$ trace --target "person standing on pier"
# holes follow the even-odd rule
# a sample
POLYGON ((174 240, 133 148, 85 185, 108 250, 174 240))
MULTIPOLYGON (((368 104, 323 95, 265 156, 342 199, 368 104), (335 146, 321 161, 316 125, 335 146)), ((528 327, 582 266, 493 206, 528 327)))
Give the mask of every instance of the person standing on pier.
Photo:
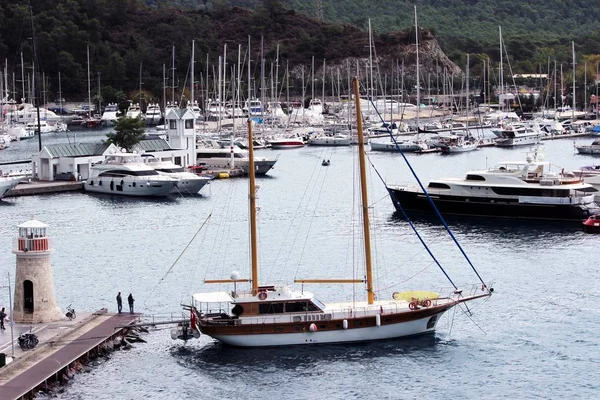
POLYGON ((6 329, 4 323, 5 319, 7 316, 6 312, 4 307, 2 307, 2 308, 0 311, 0 328, 1 330, 5 330, 6 329))
POLYGON ((130 293, 128 297, 128 305, 129 303, 130 313, 133 314, 134 312, 134 301, 135 301, 131 293, 130 293))
POLYGON ((122 303, 121 292, 118 292, 118 294, 116 298, 118 309, 118 310, 119 315, 122 311, 122 303))

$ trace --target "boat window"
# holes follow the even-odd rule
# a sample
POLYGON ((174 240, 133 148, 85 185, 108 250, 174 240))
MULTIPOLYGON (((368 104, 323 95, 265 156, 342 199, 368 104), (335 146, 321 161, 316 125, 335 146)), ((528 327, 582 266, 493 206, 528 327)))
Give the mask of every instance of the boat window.
POLYGON ((280 314, 284 312, 284 303, 260 303, 259 306, 259 314, 280 314))
POLYGON ((430 182, 428 186, 428 188, 445 189, 450 189, 450 186, 446 184, 437 182, 430 182))
POLYGON ((469 174, 466 176, 466 180, 480 181, 484 181, 486 180, 483 176, 477 175, 469 174))
POLYGON ((229 153, 204 153, 198 152, 197 154, 197 158, 224 158, 229 157, 229 153))
POLYGON ((315 298, 313 298, 311 299, 312 303, 310 301, 309 304, 309 311, 316 311, 323 310, 327 307, 325 305, 315 298))
POLYGON ((113 170, 109 171, 105 171, 99 174, 100 177, 115 177, 136 176, 148 176, 159 175, 157 171, 153 170, 132 171, 124 170, 113 170))
POLYGON ((557 189, 552 187, 546 188, 528 188, 506 187, 492 187, 493 192, 499 195, 519 196, 554 197, 569 197, 569 189, 557 189))
POLYGON ((575 190, 578 192, 593 193, 595 193, 599 191, 594 187, 587 187, 579 189, 575 190))
POLYGON ((157 171, 169 173, 184 172, 184 169, 182 168, 157 168, 157 171))

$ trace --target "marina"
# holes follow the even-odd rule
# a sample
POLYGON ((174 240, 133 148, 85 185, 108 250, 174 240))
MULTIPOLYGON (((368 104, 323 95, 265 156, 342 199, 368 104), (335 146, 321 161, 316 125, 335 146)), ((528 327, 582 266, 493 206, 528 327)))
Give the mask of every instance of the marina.
MULTIPOLYGON (((411 379, 414 369, 429 369, 426 386, 405 388, 409 396, 436 398, 439 392, 463 394, 485 387, 504 396, 531 396, 541 393, 536 381, 554 377, 542 394, 549 397, 575 392, 584 397, 592 396, 599 389, 585 379, 585 372, 599 361, 588 352, 596 339, 588 328, 599 315, 586 300, 598 296, 597 290, 586 283, 595 273, 592 251, 598 236, 585 234, 579 224, 543 222, 536 223, 449 217, 448 223, 479 269, 495 282, 496 294, 469 317, 462 311, 442 317, 435 336, 373 344, 321 347, 319 352, 283 348, 270 350, 270 357, 261 364, 278 375, 252 371, 249 384, 247 371, 264 349, 238 351, 218 345, 206 336, 185 345, 172 341, 168 330, 152 330, 144 338, 148 341, 127 352, 115 352, 111 358, 95 365, 93 374, 76 374, 60 396, 65 399, 93 396, 100 399, 144 396, 152 398, 159 390, 169 390, 168 399, 194 396, 195 389, 186 384, 190 376, 203 385, 205 395, 213 398, 274 396, 282 390, 302 390, 308 396, 318 396, 324 390, 345 393, 375 379, 383 379, 380 389, 383 396, 395 397, 398 379, 411 379), (471 379, 446 379, 459 361, 471 379), (236 387, 223 388, 223 374, 240 373, 232 379, 236 387), (578 331, 578 342, 569 341, 565 335, 571 330, 578 331), (319 389, 305 386, 307 378, 319 383, 319 389), (154 382, 158 363, 164 378, 154 382), (432 356, 440 361, 436 369, 429 368, 432 356), (517 300, 508 293, 520 293, 517 300), (363 370, 366 362, 372 371, 363 370)), ((73 303, 78 310, 96 310, 106 307, 114 314, 115 289, 137 294, 136 311, 146 314, 176 312, 198 288, 198 281, 216 274, 215 263, 231 265, 242 271, 247 267, 246 179, 213 181, 200 195, 159 199, 131 199, 81 192, 6 198, 0 201, 4 222, 0 230, 0 276, 14 268, 14 256, 9 252, 17 225, 32 214, 52 227, 55 251, 53 258, 58 304, 73 303), (210 213, 210 228, 200 235, 204 244, 193 242, 168 275, 170 267, 210 213), (219 239, 218 230, 230 231, 228 240, 219 239)), ((323 265, 340 276, 348 272, 346 249, 349 203, 340 199, 349 193, 355 145, 334 150, 311 147, 282 151, 276 168, 258 180, 261 261, 264 275, 289 283, 295 275, 292 259, 317 277, 323 265), (329 250, 303 254, 286 230, 293 225, 311 249, 326 236, 329 250), (320 187, 326 181, 318 200, 302 195, 311 187, 320 187), (321 166, 323 158, 332 161, 326 169, 321 166)), ((407 236, 411 228, 397 215, 381 182, 371 179, 373 223, 377 232, 377 246, 383 249, 401 248, 404 256, 383 263, 389 268, 406 270, 404 282, 388 291, 417 287, 441 288, 427 284, 434 274, 418 243, 407 236)), ((407 156, 423 181, 461 174, 468 170, 484 168, 506 159, 524 159, 528 148, 503 149, 491 147, 472 152, 447 155, 415 154, 407 156)), ((572 139, 546 142, 542 148, 547 160, 570 171, 596 162, 594 157, 574 154, 572 139)), ((410 181, 399 154, 368 152, 369 158, 389 184, 410 181)), ((443 236, 439 223, 421 216, 412 216, 426 241, 433 241, 436 252, 447 258, 457 251, 443 236)), ((340 294, 351 301, 353 292, 328 285, 319 287, 324 301, 340 294)), ((279 152, 264 148, 258 155, 274 156, 279 152)), ((27 153, 30 145, 24 142, 12 146, 12 153, 21 145, 27 153)), ((370 391, 358 388, 358 394, 368 397, 370 391)), ((458 281, 471 282, 459 271, 458 281)), ((67 140, 55 133, 52 141, 67 140)), ((576 140, 588 144, 589 137, 576 140)))

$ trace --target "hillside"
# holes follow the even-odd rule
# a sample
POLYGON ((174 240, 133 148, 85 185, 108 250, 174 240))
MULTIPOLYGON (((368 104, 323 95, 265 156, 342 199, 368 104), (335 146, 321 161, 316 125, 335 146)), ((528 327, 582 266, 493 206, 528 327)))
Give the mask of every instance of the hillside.
MULTIPOLYGON (((368 63, 369 50, 367 33, 351 25, 328 24, 274 5, 254 11, 241 8, 216 7, 208 11, 184 11, 164 4, 154 8, 134 0, 58 0, 51 4, 41 0, 32 2, 39 70, 45 74, 47 97, 52 98, 57 94, 59 71, 65 98, 87 99, 87 48, 89 44, 91 85, 95 93, 99 79, 104 102, 114 101, 118 91, 130 98, 138 97, 142 70, 142 88, 148 101, 163 98, 163 66, 167 72, 167 85, 171 85, 172 52, 175 47, 176 80, 178 98, 183 88, 189 88, 189 69, 192 39, 196 41, 196 78, 199 91, 205 86, 208 54, 209 89, 214 87, 218 59, 227 43, 228 77, 237 61, 237 48, 240 43, 244 60, 249 35, 252 41, 253 75, 255 82, 260 82, 260 46, 263 39, 267 76, 276 57, 276 51, 279 46, 280 83, 287 65, 292 71, 290 85, 292 92, 302 93, 301 76, 305 71, 305 82, 309 81, 313 56, 316 64, 315 79, 321 79, 318 88, 322 86, 322 64, 325 59, 328 67, 326 89, 330 92, 333 68, 340 67, 341 82, 346 82, 348 65, 356 75, 356 64, 362 76, 368 63)), ((26 71, 30 71, 32 48, 31 19, 25 1, 13 2, 0 0, 0 57, 8 60, 9 75, 21 76, 20 57, 22 51, 25 62, 26 71)), ((374 49, 382 75, 389 73, 391 83, 391 70, 404 60, 410 85, 410 71, 414 69, 414 29, 401 32, 374 35, 374 49)), ((461 70, 444 55, 431 31, 423 30, 421 34, 423 68, 424 74, 436 67, 458 74, 461 70)), ((21 97, 21 84, 16 84, 16 98, 21 97)))
MULTIPOLYGON (((568 59, 570 41, 575 41, 580 52, 586 54, 600 53, 600 8, 597 2, 580 0, 502 0, 347 0, 322 0, 324 21, 351 24, 365 30, 370 17, 374 31, 381 33, 404 30, 414 24, 413 8, 416 3, 418 10, 419 25, 434 32, 442 47, 452 60, 457 60, 465 53, 485 53, 495 57, 498 53, 498 26, 502 27, 504 39, 511 55, 517 61, 525 61, 523 68, 532 67, 554 55, 562 59, 568 59)), ((179 0, 172 2, 183 7, 210 8, 222 3, 255 9, 261 6, 264 0, 179 0)), ((270 3, 279 3, 284 7, 316 18, 316 0, 265 0, 270 3)), ((158 0, 147 0, 152 3, 158 0)))

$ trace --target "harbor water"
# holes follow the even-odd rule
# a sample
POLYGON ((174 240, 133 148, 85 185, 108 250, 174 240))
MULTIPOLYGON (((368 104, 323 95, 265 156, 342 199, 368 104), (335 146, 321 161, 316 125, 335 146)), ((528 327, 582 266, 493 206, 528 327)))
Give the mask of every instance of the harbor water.
MULTIPOLYGON (((600 312, 596 306, 600 291, 596 283, 600 274, 595 250, 600 237, 583 233, 580 224, 461 218, 448 218, 448 224, 474 266, 485 280, 493 283, 496 292, 489 300, 469 303, 470 315, 463 306, 445 314, 433 336, 355 345, 243 349, 223 347, 206 336, 184 343, 171 340, 168 326, 149 331, 146 344, 137 344, 133 350, 113 353, 110 358, 96 361, 89 373, 78 374, 55 399, 267 399, 284 397, 290 399, 365 399, 596 398, 600 389, 597 366, 600 362, 597 331, 600 312)), ((72 303, 76 310, 94 311, 103 307, 116 312, 116 292, 135 296, 135 311, 149 315, 182 317, 181 307, 196 291, 233 290, 230 285, 204 285, 203 279, 226 279, 234 269, 249 277, 248 253, 247 182, 244 178, 214 181, 195 196, 175 196, 163 199, 136 199, 78 193, 11 198, 0 200, 0 281, 4 286, 8 271, 14 280, 15 257, 11 252, 18 225, 33 216, 48 225, 54 248, 53 263, 57 302, 64 309, 72 303)), ((293 284, 294 278, 360 278, 362 265, 357 204, 355 148, 305 148, 285 151, 259 150, 258 156, 280 156, 274 170, 258 181, 260 282, 293 284), (330 166, 321 166, 323 158, 331 160, 330 166)), ((407 222, 397 216, 379 177, 371 167, 368 173, 373 233, 377 298, 389 298, 393 292, 409 290, 448 290, 451 286, 415 236, 407 222)), ((461 176, 468 170, 483 169, 503 160, 524 160, 528 148, 486 148, 456 155, 410 154, 406 156, 424 183, 433 178, 461 176)), ((438 220, 414 215, 415 225, 454 282, 462 288, 479 281, 438 220)), ((574 154, 572 139, 544 141, 543 154, 558 169, 570 170, 596 162, 593 157, 574 154)), ((369 153, 369 160, 388 185, 414 182, 400 154, 369 153)), ((362 285, 306 285, 322 302, 365 298, 362 285)), ((28 158, 37 151, 37 141, 23 141, 0 152, 0 161, 28 158)), ((73 138, 61 133, 46 136, 47 143, 65 143, 73 138)), ((102 140, 103 133, 79 134, 77 142, 102 140)), ((7 289, 0 292, 1 306, 8 304, 7 289)), ((575 142, 588 145, 592 138, 580 138, 575 142)))

